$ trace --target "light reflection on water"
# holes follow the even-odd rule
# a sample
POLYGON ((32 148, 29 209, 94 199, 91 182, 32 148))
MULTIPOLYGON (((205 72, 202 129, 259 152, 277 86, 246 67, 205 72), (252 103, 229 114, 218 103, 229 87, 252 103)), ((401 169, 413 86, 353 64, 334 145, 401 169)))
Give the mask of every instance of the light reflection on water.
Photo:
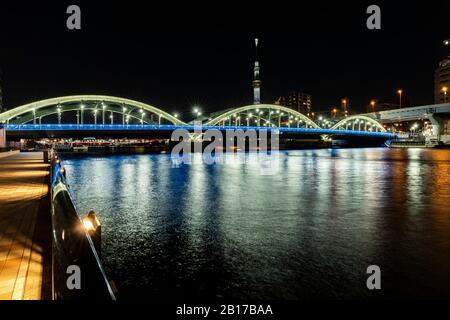
POLYGON ((123 298, 139 298, 216 297, 284 299, 328 298, 431 297, 450 297, 450 151, 442 150, 349 149, 345 150, 322 150, 280 152, 279 172, 275 175, 263 175, 255 154, 250 154, 245 164, 227 161, 220 165, 190 164, 173 168, 169 155, 138 155, 94 157, 71 157, 64 160, 71 191, 80 212, 96 210, 103 226, 102 256, 107 273, 116 283, 123 298), (366 267, 372 264, 380 265, 383 273, 382 291, 374 293, 366 289, 366 267))

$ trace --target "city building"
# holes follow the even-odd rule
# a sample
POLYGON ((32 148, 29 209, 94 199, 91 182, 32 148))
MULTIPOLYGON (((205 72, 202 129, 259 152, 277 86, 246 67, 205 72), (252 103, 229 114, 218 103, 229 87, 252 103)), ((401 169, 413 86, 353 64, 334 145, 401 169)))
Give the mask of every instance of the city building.
POLYGON ((294 91, 288 94, 286 98, 286 106, 299 112, 306 115, 311 112, 312 104, 312 100, 311 95, 305 93, 294 91))
POLYGON ((440 62, 438 67, 435 72, 435 79, 434 100, 435 104, 445 103, 448 102, 448 91, 450 87, 450 55, 447 58, 440 62))
POLYGON ((284 106, 290 108, 299 112, 305 115, 310 115, 312 108, 312 100, 311 95, 297 91, 293 91, 285 96, 280 96, 275 100, 274 104, 284 106))

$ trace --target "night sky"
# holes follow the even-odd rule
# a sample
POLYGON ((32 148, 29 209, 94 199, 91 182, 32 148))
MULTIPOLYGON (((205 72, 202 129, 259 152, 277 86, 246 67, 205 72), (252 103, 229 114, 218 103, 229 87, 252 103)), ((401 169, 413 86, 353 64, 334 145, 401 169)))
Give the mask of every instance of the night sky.
POLYGON ((15 3, 11 4, 1 3, 0 8, 0 65, 3 81, 4 105, 8 108, 39 99, 71 94, 103 94, 126 97, 146 102, 170 112, 184 113, 184 118, 190 118, 189 112, 193 105, 199 105, 204 113, 252 103, 252 91, 251 87, 255 37, 260 38, 260 55, 263 103, 272 103, 276 97, 294 90, 310 93, 313 98, 313 110, 323 110, 339 104, 340 98, 349 97, 351 109, 364 111, 370 99, 379 99, 385 102, 397 102, 396 90, 401 87, 405 90, 405 100, 411 105, 433 103, 434 70, 446 53, 441 41, 450 37, 449 1, 410 2, 392 1, 388 4, 377 2, 382 11, 382 30, 371 31, 366 28, 366 8, 371 2, 362 3, 337 1, 332 5, 326 2, 316 5, 275 1, 269 6, 250 2, 244 7, 243 2, 212 2, 179 5, 173 1, 161 7, 154 2, 141 1, 101 2, 59 1, 35 4, 15 3), (79 4, 82 12, 82 31, 69 31, 66 27, 66 7, 71 4, 79 4))

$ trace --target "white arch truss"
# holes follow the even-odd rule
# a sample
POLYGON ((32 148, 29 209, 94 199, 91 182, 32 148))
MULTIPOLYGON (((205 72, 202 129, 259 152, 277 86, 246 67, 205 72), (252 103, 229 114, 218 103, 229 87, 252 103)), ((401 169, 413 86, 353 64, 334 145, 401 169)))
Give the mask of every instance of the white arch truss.
POLYGON ((368 128, 367 123, 373 131, 388 132, 379 122, 372 118, 366 116, 360 115, 354 115, 356 116, 351 116, 344 119, 335 124, 331 129, 336 130, 353 130, 360 129, 357 131, 368 131, 367 128, 368 128), (360 130, 365 129, 367 130, 360 130))
POLYGON ((119 105, 124 105, 133 107, 137 109, 144 110, 158 115, 163 119, 165 119, 173 124, 180 125, 185 125, 185 123, 174 116, 158 108, 148 104, 129 99, 111 96, 99 95, 76 95, 72 96, 67 96, 48 99, 38 101, 23 105, 0 114, 0 123, 5 123, 19 116, 44 108, 71 103, 81 103, 98 102, 111 103, 119 105))
MULTIPOLYGON (((226 111, 218 116, 214 118, 209 120, 206 124, 211 126, 216 125, 224 121, 229 119, 235 115, 246 112, 254 110, 262 110, 277 111, 282 112, 297 118, 297 121, 301 121, 305 123, 305 125, 318 129, 320 128, 315 122, 306 116, 299 112, 295 110, 282 106, 278 105, 262 104, 256 105, 250 105, 237 108, 226 111)), ((280 116, 275 113, 274 118, 280 116)), ((257 112, 253 117, 258 117, 257 112)))

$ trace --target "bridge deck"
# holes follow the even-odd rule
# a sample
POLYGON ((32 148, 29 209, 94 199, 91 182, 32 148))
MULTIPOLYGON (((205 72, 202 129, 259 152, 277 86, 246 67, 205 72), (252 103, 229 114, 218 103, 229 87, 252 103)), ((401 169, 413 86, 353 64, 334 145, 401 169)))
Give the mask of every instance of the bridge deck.
POLYGON ((0 153, 0 300, 28 300, 51 299, 51 222, 48 181, 49 177, 49 165, 43 163, 43 153, 21 153, 5 156, 0 153))

